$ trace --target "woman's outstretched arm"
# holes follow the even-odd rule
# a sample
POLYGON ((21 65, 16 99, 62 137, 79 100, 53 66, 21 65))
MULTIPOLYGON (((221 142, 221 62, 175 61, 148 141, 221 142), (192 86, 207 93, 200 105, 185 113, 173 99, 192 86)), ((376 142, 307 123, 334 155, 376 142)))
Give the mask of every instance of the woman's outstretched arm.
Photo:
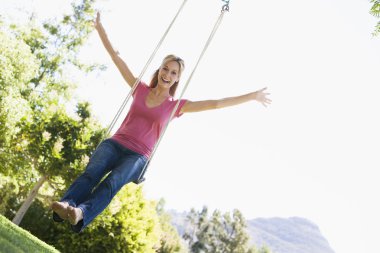
POLYGON ((271 100, 266 96, 271 94, 269 93, 265 93, 266 87, 257 91, 249 93, 239 96, 225 98, 217 100, 194 101, 187 101, 181 109, 181 113, 194 112, 198 112, 202 111, 222 108, 226 107, 233 106, 255 100, 266 106, 271 103, 271 100))
POLYGON ((123 77, 130 87, 132 87, 136 80, 135 76, 132 73, 125 62, 122 59, 119 55, 119 54, 112 46, 108 38, 104 28, 101 23, 100 18, 100 14, 98 11, 96 19, 94 22, 95 29, 96 29, 99 35, 104 46, 108 52, 112 59, 115 64, 119 70, 123 77))

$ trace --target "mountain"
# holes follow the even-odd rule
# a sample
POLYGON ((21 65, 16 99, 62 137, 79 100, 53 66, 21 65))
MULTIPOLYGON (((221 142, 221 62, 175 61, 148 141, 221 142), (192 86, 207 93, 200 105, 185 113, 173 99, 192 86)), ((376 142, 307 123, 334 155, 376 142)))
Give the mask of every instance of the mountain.
MULTIPOLYGON (((271 249, 273 253, 335 253, 321 233, 317 225, 306 219, 298 217, 292 217, 290 218, 259 218, 251 220, 247 220, 247 232, 249 233, 251 240, 251 244, 255 245, 259 248, 265 245, 271 249)), ((186 225, 186 212, 178 212, 174 210, 170 210, 169 212, 172 218, 172 225, 177 228, 178 233, 182 236, 186 225)))
POLYGON ((247 221, 248 230, 253 244, 258 246, 267 245, 274 253, 334 253, 327 240, 322 235, 318 227, 314 224, 306 219, 297 217, 293 217, 291 218, 259 218, 247 221))

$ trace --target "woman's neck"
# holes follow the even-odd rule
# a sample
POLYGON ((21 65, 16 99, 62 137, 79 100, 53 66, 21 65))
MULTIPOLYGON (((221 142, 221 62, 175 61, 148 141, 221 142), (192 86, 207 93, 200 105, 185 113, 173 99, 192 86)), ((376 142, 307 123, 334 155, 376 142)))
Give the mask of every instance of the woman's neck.
POLYGON ((157 97, 170 97, 170 89, 165 88, 161 87, 160 88, 157 84, 157 86, 151 89, 151 92, 157 97))

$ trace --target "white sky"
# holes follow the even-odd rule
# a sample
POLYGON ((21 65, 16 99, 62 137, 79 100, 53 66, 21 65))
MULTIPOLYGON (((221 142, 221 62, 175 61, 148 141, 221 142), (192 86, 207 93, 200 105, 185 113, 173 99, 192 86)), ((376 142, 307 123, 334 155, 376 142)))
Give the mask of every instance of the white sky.
MULTIPOLYGON (((215 99, 241 94, 267 86, 273 102, 267 109, 255 102, 220 110, 184 115, 171 125, 149 169, 144 189, 147 197, 152 199, 165 198, 168 208, 187 211, 192 207, 199 209, 204 205, 226 211, 236 208, 241 210, 246 218, 302 216, 317 224, 336 253, 380 252, 378 241, 380 222, 379 192, 380 146, 379 95, 380 40, 371 36, 377 20, 369 15, 370 2, 365 0, 302 0, 274 1, 231 0, 230 9, 195 75, 185 96, 191 100, 215 99)), ((110 39, 134 73, 138 75, 182 2, 178 0, 147 1, 112 0, 99 2, 98 7, 102 13, 102 20, 110 39)), ((174 53, 185 59, 187 67, 182 83, 187 79, 220 12, 222 1, 212 0, 188 0, 186 6, 143 79, 147 82, 166 54, 174 53)), ((81 84, 78 91, 79 97, 90 101, 95 114, 105 125, 109 124, 129 90, 104 49, 95 32, 83 53, 84 60, 101 62, 110 66, 106 72, 76 78, 81 84)), ((28 2, 0 0, 1 5, 17 13, 15 6, 20 6, 46 14, 54 15, 69 7, 66 1, 33 0, 28 2)))

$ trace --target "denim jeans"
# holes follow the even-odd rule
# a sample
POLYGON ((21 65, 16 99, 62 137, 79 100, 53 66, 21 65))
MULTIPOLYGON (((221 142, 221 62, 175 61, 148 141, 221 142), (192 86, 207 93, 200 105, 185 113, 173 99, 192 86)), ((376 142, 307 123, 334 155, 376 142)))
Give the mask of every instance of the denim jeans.
POLYGON ((68 202, 70 206, 76 207, 82 209, 84 219, 76 225, 72 227, 73 231, 78 232, 82 231, 88 224, 108 206, 112 199, 116 194, 124 185, 137 179, 140 175, 147 161, 146 157, 128 149, 111 139, 107 139, 100 144, 93 154, 83 174, 74 181, 60 201, 63 202, 68 202), (110 172, 106 178, 99 184, 100 180, 109 172, 110 172))

